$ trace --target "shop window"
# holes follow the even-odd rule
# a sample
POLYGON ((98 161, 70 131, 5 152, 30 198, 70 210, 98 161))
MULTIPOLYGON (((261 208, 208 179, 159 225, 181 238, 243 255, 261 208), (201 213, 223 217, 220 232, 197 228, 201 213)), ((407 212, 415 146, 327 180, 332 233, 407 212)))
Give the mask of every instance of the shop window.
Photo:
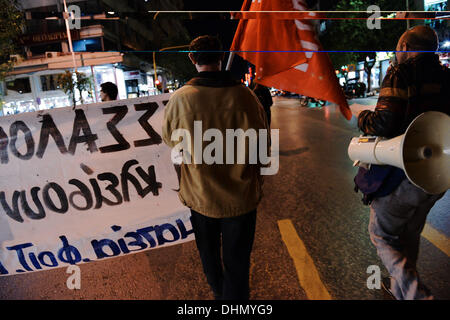
POLYGON ((52 74, 48 75, 44 75, 40 76, 41 86, 42 91, 47 91, 56 90, 60 89, 60 86, 58 84, 58 76, 61 74, 52 74))
POLYGON ((90 39, 86 39, 78 40, 73 42, 73 48, 75 52, 86 52, 84 51, 91 52, 95 52, 102 51, 101 42, 100 38, 88 38, 90 39))
POLYGON ((6 80, 6 84, 7 90, 16 92, 22 94, 27 93, 31 93, 31 89, 30 80, 27 76, 26 78, 18 78, 13 80, 7 81, 6 80))
POLYGON ((131 80, 126 80, 125 82, 127 94, 127 98, 129 99, 132 98, 139 97, 139 92, 138 81, 137 79, 133 79, 131 80))

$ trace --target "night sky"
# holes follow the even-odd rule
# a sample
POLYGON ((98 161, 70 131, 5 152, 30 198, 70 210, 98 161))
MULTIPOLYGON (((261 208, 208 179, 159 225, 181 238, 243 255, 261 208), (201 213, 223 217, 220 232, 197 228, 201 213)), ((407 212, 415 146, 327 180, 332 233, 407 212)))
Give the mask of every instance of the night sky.
MULTIPOLYGON (((198 36, 207 34, 218 36, 222 43, 225 51, 231 47, 232 41, 238 24, 238 20, 231 20, 227 14, 204 13, 200 14, 194 14, 194 20, 185 21, 185 24, 189 32, 192 39, 198 36)), ((196 0, 184 0, 184 10, 201 11, 224 11, 228 10, 233 11, 238 11, 242 8, 243 0, 210 1, 196 0)), ((233 61, 231 71, 236 78, 241 78, 247 70, 247 64, 243 59, 236 55, 233 61)), ((226 65, 228 58, 228 54, 225 54, 224 66, 226 65)))
MULTIPOLYGON (((192 38, 206 34, 219 36, 225 48, 229 48, 230 47, 237 27, 238 21, 229 19, 229 15, 225 14, 205 13, 194 14, 194 19, 190 21, 186 21, 186 25, 192 38)), ((196 11, 214 11, 229 10, 233 11, 240 10, 243 2, 243 0, 212 1, 194 0, 184 0, 184 10, 189 11, 189 10, 196 11)))

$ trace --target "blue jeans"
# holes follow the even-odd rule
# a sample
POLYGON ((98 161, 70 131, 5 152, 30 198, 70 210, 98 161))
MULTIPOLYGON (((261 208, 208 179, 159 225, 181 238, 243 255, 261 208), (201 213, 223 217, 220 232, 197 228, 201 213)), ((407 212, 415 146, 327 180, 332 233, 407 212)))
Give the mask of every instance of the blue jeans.
POLYGON ((424 227, 427 215, 436 201, 445 194, 433 195, 428 194, 405 179, 392 193, 384 197, 374 199, 371 204, 369 228, 370 237, 377 250, 378 255, 387 269, 391 277, 391 290, 396 299, 401 300, 433 299, 432 295, 419 278, 416 268, 421 233, 424 227))

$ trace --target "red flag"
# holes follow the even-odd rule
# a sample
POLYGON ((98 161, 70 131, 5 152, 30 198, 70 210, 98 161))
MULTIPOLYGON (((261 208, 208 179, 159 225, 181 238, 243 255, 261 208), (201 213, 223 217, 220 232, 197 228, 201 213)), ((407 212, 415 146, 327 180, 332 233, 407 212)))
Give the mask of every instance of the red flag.
POLYGON ((327 53, 323 52, 301 52, 305 51, 321 51, 322 47, 316 35, 310 19, 318 17, 315 12, 307 12, 307 6, 305 0, 273 0, 269 1, 245 0, 241 11, 304 11, 304 15, 292 14, 289 20, 289 13, 272 13, 270 18, 265 14, 255 15, 243 14, 239 24, 230 51, 242 51, 236 53, 256 66, 256 81, 266 86, 297 93, 318 99, 329 101, 338 104, 342 113, 347 120, 351 119, 352 115, 343 91, 340 86, 333 67, 327 53))

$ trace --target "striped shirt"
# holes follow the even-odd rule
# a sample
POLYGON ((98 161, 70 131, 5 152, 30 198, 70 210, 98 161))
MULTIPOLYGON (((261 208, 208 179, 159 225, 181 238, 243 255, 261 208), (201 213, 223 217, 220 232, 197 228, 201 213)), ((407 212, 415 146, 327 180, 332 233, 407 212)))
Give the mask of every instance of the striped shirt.
POLYGON ((450 69, 441 64, 437 55, 433 54, 422 54, 414 58, 409 59, 403 63, 389 68, 383 81, 375 111, 362 111, 358 118, 358 127, 366 134, 391 138, 404 133, 410 123, 420 114, 427 111, 438 111, 450 115, 450 69))

